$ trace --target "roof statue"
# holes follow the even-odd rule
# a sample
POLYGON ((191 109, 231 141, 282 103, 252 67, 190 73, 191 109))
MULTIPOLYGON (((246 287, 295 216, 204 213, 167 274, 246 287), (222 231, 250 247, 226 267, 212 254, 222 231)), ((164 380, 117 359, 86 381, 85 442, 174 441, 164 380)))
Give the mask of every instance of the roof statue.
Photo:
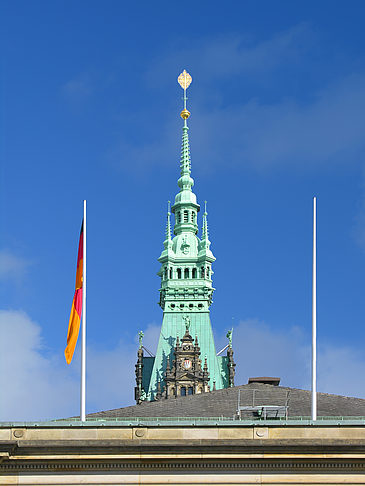
POLYGON ((229 329, 226 335, 227 339, 228 337, 229 342, 229 346, 232 347, 232 343, 233 327, 230 331, 229 329))
POLYGON ((183 120, 180 165, 180 176, 177 182, 179 189, 172 206, 168 202, 165 239, 162 252, 158 260, 161 265, 158 274, 161 280, 159 304, 163 311, 163 317, 160 336, 155 356, 139 355, 136 370, 135 398, 138 404, 143 399, 150 401, 190 394, 204 393, 213 389, 213 382, 217 390, 233 386, 234 372, 233 351, 230 346, 226 356, 217 356, 210 319, 210 307, 213 301, 213 273, 212 265, 215 261, 208 235, 207 210, 206 202, 202 219, 201 236, 199 238, 198 214, 201 208, 193 191, 194 180, 191 176, 191 161, 189 139, 187 122, 191 114, 187 107, 187 91, 193 79, 185 69, 178 77, 178 82, 183 90, 183 108, 180 115, 183 120), (194 343, 185 341, 191 335, 196 336, 194 343), (174 218, 173 229, 171 219, 172 214, 174 218), (200 368, 204 361, 204 369, 200 368), (180 342, 179 337, 184 336, 180 342))
POLYGON ((185 322, 186 331, 188 334, 190 327, 191 323, 189 315, 185 315, 184 317, 183 315, 183 318, 185 322))
POLYGON ((142 342, 144 335, 143 331, 141 329, 141 332, 140 330, 138 334, 139 338, 139 348, 142 348, 142 342))

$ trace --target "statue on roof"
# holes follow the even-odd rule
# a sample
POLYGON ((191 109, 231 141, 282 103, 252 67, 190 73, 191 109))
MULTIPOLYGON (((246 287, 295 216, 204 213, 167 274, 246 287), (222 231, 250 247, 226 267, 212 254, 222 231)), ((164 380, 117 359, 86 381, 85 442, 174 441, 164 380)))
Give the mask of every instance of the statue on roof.
POLYGON ((142 342, 144 335, 143 331, 141 329, 141 332, 140 330, 138 334, 139 338, 139 347, 141 350, 142 346, 142 342))
POLYGON ((227 339, 228 337, 229 343, 229 347, 232 347, 232 343, 233 327, 230 331, 229 329, 226 335, 227 339))
POLYGON ((191 324, 190 316, 188 315, 184 315, 183 317, 184 323, 185 321, 186 332, 189 333, 189 331, 191 324))

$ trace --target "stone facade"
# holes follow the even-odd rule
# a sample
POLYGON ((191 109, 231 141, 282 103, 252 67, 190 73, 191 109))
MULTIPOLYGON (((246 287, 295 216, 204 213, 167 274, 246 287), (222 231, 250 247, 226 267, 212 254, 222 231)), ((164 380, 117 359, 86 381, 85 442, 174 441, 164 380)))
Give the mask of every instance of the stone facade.
POLYGON ((194 341, 189 332, 189 327, 187 326, 185 334, 181 341, 178 338, 174 350, 174 359, 171 368, 169 358, 168 359, 165 374, 165 398, 172 397, 191 395, 202 393, 210 391, 209 386, 209 375, 207 363, 207 359, 204 360, 204 365, 203 369, 200 357, 200 349, 197 335, 194 341))
POLYGON ((365 484, 365 422, 353 423, 344 421, 340 424, 325 422, 321 424, 301 425, 259 423, 255 424, 188 424, 182 425, 172 422, 153 426, 140 423, 125 425, 106 421, 93 423, 51 424, 0 426, 0 485, 74 485, 78 484, 97 485, 199 485, 203 484, 222 485, 310 485, 365 484))

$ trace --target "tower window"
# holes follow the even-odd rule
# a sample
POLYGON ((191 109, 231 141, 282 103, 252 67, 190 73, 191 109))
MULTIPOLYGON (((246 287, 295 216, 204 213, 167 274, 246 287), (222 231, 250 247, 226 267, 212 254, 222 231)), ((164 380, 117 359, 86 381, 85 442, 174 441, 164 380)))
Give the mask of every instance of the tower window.
POLYGON ((195 221, 195 213, 193 210, 191 213, 191 222, 194 223, 195 221))
POLYGON ((187 268, 185 268, 184 273, 184 278, 187 279, 189 278, 189 269, 187 268))
POLYGON ((201 267, 201 278, 205 278, 205 271, 204 267, 201 267))
POLYGON ((186 396, 186 387, 181 387, 181 396, 186 396))
POLYGON ((172 279, 172 268, 170 268, 169 271, 169 278, 172 279))
POLYGON ((180 223, 181 221, 181 213, 179 212, 177 212, 177 223, 180 223))
POLYGON ((164 274, 165 275, 165 279, 167 279, 168 274, 168 270, 166 266, 164 274))
POLYGON ((184 210, 184 222, 188 222, 188 211, 186 210, 184 210))
POLYGON ((189 387, 188 390, 188 395, 193 395, 193 387, 189 387))
POLYGON ((208 266, 207 268, 207 278, 209 278, 210 272, 210 270, 208 266))
POLYGON ((195 278, 193 279, 197 278, 197 269, 195 268, 193 268, 192 273, 192 278, 195 278))
POLYGON ((181 279, 182 273, 181 268, 178 268, 177 271, 177 278, 180 279, 181 279))

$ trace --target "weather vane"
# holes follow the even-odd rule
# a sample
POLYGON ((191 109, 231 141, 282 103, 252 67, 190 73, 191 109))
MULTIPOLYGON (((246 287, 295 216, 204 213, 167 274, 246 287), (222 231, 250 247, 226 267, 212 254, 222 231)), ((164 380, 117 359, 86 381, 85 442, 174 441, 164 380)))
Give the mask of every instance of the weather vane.
POLYGON ((190 114, 186 107, 186 103, 187 99, 186 95, 186 91, 190 85, 192 81, 192 78, 188 72, 184 69, 184 71, 180 74, 178 78, 178 82, 184 91, 184 108, 180 114, 184 121, 184 126, 186 126, 186 120, 189 118, 190 114))

